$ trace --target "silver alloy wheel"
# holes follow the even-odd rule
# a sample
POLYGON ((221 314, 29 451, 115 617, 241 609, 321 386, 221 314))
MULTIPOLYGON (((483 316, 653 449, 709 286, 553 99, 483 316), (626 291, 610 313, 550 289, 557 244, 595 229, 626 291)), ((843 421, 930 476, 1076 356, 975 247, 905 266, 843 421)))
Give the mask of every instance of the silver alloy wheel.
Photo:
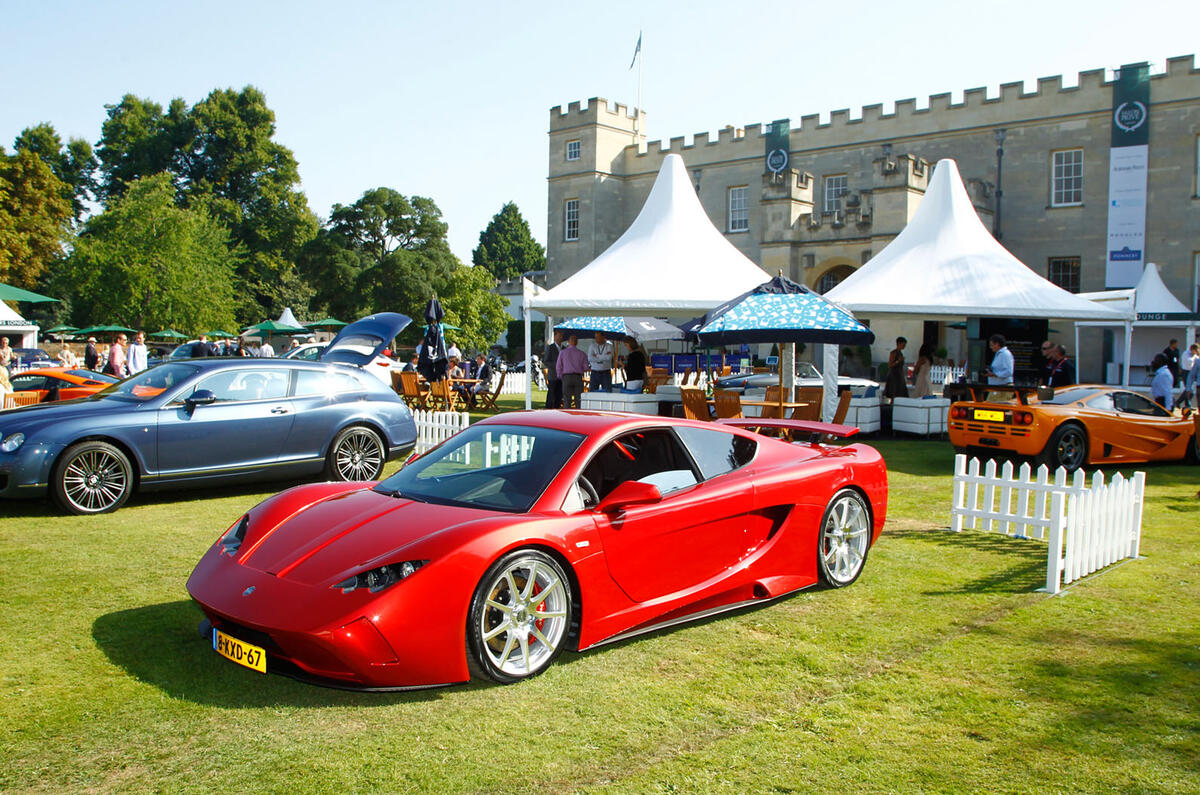
POLYGON ((123 458, 105 448, 87 448, 66 462, 62 475, 62 493, 69 506, 82 513, 100 513, 111 509, 120 503, 128 491, 130 476, 128 465, 123 458))
POLYGON ((353 427, 341 432, 333 450, 333 462, 334 472, 338 479, 346 481, 366 481, 375 480, 382 470, 384 462, 384 454, 381 442, 376 434, 369 429, 361 427, 353 427))
POLYGON ((507 676, 521 678, 535 674, 549 664, 567 633, 569 605, 568 591, 558 571, 537 557, 529 556, 515 559, 496 574, 487 586, 483 608, 479 613, 478 638, 482 641, 481 648, 493 667, 507 676))
POLYGON ((1073 424, 1064 428, 1058 436, 1054 459, 1056 463, 1071 472, 1083 465, 1086 448, 1086 442, 1083 430, 1073 424))
POLYGON ((864 563, 870 538, 871 521, 863 499, 857 492, 846 488, 836 495, 827 509, 821 530, 819 556, 823 576, 828 584, 837 587, 850 584, 858 577, 864 563))

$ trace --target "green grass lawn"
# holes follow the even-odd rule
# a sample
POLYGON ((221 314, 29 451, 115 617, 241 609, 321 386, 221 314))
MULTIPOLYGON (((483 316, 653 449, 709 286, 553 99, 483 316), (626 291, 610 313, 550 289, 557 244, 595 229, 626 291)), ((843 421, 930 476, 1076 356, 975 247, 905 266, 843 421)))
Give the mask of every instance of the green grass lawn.
POLYGON ((948 533, 952 451, 945 441, 881 440, 891 477, 890 520, 859 581, 847 590, 806 592, 770 605, 579 654, 566 654, 543 676, 509 687, 480 684, 404 694, 354 694, 246 671, 218 657, 194 630, 201 613, 189 601, 183 584, 203 551, 248 507, 279 488, 273 486, 136 498, 116 515, 61 517, 43 503, 0 504, 0 792, 111 790, 346 792, 467 791, 546 792, 611 789, 634 792, 1195 792, 1200 790, 1200 499, 1200 468, 1150 466, 1141 558, 1093 575, 1053 598, 1037 591, 1045 579, 1045 545, 975 532, 948 533))

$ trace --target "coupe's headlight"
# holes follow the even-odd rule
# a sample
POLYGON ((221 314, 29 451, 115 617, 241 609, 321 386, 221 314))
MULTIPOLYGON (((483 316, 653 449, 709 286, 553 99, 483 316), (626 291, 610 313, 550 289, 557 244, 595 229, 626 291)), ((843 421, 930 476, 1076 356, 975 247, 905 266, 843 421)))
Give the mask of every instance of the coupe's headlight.
POLYGON ((0 450, 6 453, 10 453, 15 451, 22 445, 25 440, 25 433, 18 432, 9 435, 0 442, 0 450))
POLYGON ((378 567, 351 577, 332 586, 346 594, 358 589, 365 589, 372 593, 376 593, 412 575, 418 569, 429 562, 422 560, 413 560, 378 567))

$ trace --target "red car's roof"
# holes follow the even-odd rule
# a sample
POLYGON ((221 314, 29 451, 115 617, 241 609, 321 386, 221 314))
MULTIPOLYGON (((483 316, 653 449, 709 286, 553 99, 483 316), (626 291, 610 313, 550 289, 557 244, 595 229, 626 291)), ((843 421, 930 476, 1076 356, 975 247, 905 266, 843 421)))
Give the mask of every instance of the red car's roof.
POLYGON ((709 422, 702 422, 678 418, 653 415, 604 411, 564 410, 533 410, 507 413, 490 417, 476 424, 492 424, 549 427, 591 436, 625 428, 636 428, 651 425, 692 425, 709 428, 718 427, 709 422))

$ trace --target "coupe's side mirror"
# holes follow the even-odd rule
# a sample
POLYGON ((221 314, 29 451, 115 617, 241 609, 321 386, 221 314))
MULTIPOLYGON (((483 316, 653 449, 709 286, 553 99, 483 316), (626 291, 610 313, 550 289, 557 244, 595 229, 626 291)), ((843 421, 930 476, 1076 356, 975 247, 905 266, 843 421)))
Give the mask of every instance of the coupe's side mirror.
POLYGON ((198 389, 184 400, 186 408, 190 412, 195 410, 196 406, 213 404, 216 400, 216 396, 211 390, 203 389, 198 389))
POLYGON ((603 513, 615 513, 634 505, 658 503, 662 498, 659 488, 653 484, 636 481, 625 481, 619 485, 611 492, 596 506, 596 510, 603 513))
POLYGON ((1055 388, 1048 386, 1039 386, 1037 390, 1037 397, 1040 402, 1045 402, 1053 400, 1055 396, 1055 388))

